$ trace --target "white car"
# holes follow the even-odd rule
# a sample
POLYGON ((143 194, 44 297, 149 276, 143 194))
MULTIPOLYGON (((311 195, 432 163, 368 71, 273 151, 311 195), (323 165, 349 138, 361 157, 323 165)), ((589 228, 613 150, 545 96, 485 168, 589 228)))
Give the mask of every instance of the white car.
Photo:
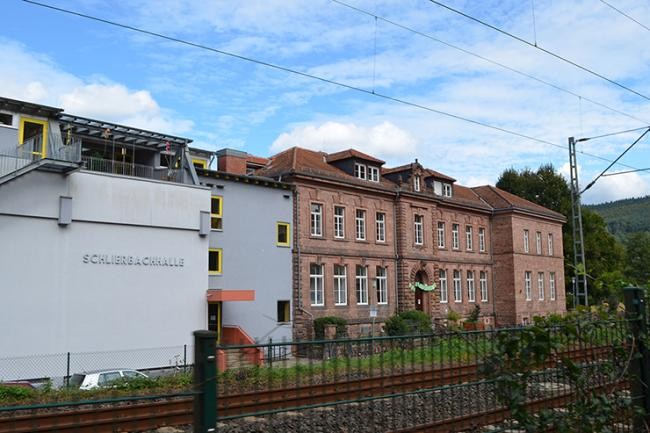
POLYGON ((82 374, 73 374, 69 381, 70 387, 77 387, 82 390, 87 390, 110 386, 112 382, 120 379, 143 378, 148 378, 148 376, 138 371, 129 369, 118 369, 114 370, 108 370, 80 373, 82 374))

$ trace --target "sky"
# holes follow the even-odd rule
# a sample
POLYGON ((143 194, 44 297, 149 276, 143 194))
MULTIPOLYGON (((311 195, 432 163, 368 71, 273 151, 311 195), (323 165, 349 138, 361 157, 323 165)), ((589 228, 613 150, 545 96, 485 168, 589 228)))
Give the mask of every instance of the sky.
MULTIPOLYGON (((383 159, 389 167, 415 161, 455 178, 463 186, 494 184, 505 168, 533 169, 550 162, 568 178, 568 137, 587 138, 650 125, 650 31, 598 0, 443 0, 446 4, 595 72, 634 91, 627 90, 427 0, 255 0, 241 1, 163 0, 38 0, 47 4, 172 37, 235 55, 231 56, 83 18, 17 0, 4 0, 0 22, 0 95, 58 107, 75 114, 190 138, 193 146, 211 150, 231 148, 266 157, 295 146, 330 152, 353 147, 383 159), (543 143, 456 118, 463 118, 548 142, 543 143), (262 64, 271 64, 318 78, 312 78, 262 64)), ((578 143, 579 182, 583 188, 627 148, 643 130, 578 143)), ((582 197, 585 204, 650 195, 650 170, 600 178, 582 197)), ((611 168, 610 173, 650 167, 650 133, 611 168)), ((645 26, 650 26, 650 2, 643 0, 606 0, 645 26)))

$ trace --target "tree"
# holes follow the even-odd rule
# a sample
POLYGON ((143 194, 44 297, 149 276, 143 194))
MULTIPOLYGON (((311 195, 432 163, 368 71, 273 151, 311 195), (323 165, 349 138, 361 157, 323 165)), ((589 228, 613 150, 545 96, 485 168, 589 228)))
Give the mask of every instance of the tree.
MULTIPOLYGON (((544 164, 536 171, 527 168, 519 172, 511 168, 504 171, 497 182, 496 186, 528 200, 560 213, 566 217, 567 222, 563 227, 563 238, 565 262, 565 272, 567 284, 567 293, 571 292, 571 277, 574 273, 573 243, 571 209, 571 197, 569 184, 555 169, 552 164, 544 164)), ((625 251, 622 245, 608 232, 605 221, 594 212, 584 207, 582 208, 585 260, 590 282, 590 303, 606 300, 614 295, 619 299, 622 295, 619 277, 623 276, 625 257, 625 251)))
POLYGON ((650 284, 650 232, 639 232, 631 235, 626 239, 627 257, 627 273, 635 284, 640 285, 646 285, 650 284))

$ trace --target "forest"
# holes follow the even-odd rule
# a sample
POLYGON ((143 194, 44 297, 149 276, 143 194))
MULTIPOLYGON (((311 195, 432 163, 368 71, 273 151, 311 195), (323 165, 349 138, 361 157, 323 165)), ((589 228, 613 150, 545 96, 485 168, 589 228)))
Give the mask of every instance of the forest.
POLYGON ((596 205, 586 206, 598 214, 605 220, 609 232, 621 240, 625 240, 626 236, 634 233, 643 232, 650 232, 650 195, 645 197, 620 200, 596 205))

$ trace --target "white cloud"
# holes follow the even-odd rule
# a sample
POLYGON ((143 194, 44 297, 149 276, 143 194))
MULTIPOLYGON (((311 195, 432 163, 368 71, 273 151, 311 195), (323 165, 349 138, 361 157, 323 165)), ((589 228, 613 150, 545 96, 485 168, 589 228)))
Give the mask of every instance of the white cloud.
POLYGON ((329 121, 318 125, 304 125, 298 126, 289 132, 282 133, 271 145, 271 152, 275 153, 290 147, 296 146, 329 152, 333 152, 350 148, 354 148, 364 152, 382 157, 387 156, 396 156, 413 154, 416 144, 416 140, 410 133, 387 121, 370 127, 360 126, 353 123, 344 123, 329 121))
POLYGON ((0 94, 7 97, 64 108, 67 113, 120 123, 140 128, 176 134, 190 131, 193 126, 193 121, 177 118, 170 112, 163 110, 147 90, 133 90, 120 83, 114 83, 100 77, 88 80, 78 77, 63 70, 46 56, 28 51, 26 48, 14 42, 0 38, 0 57, 5 62, 0 71, 0 94))
POLYGON ((586 203, 599 203, 627 198, 640 197, 650 195, 650 184, 647 177, 643 177, 637 173, 627 173, 622 175, 608 176, 599 178, 592 188, 584 193, 583 200, 586 203))

